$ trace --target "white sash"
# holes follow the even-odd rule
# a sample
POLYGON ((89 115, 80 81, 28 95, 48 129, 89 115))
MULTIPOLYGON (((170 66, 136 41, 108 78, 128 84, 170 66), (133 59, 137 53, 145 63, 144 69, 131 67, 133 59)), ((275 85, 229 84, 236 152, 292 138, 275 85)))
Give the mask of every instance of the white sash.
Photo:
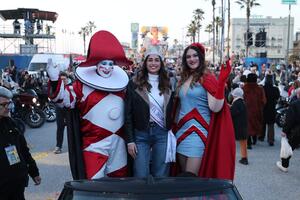
POLYGON ((149 92, 149 96, 153 99, 155 103, 154 103, 150 101, 149 100, 150 106, 150 119, 155 122, 161 127, 163 128, 165 127, 164 124, 164 113, 162 108, 161 107, 151 94, 149 92))

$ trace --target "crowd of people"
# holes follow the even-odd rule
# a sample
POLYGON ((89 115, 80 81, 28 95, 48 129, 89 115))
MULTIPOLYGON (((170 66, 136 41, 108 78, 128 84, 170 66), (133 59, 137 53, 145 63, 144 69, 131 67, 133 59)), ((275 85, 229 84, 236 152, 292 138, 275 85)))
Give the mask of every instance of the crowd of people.
MULTIPOLYGON (((247 152, 258 142, 262 142, 266 139, 270 147, 275 146, 274 128, 277 102, 280 97, 279 85, 283 86, 292 100, 281 135, 288 138, 293 150, 299 146, 300 92, 300 67, 295 65, 286 66, 264 65, 259 67, 253 63, 250 67, 244 67, 225 57, 223 63, 212 67, 205 59, 205 47, 199 43, 192 43, 184 50, 182 58, 173 63, 165 62, 163 55, 153 47, 145 51, 143 62, 134 65, 126 57, 117 39, 110 32, 98 31, 91 39, 87 59, 76 68, 76 78, 70 82, 66 73, 60 72, 49 62, 47 68, 49 83, 49 96, 57 106, 57 142, 54 153, 61 153, 64 126, 69 125, 68 131, 69 143, 69 155, 72 174, 74 179, 84 178, 93 179, 104 177, 121 177, 131 175, 135 177, 146 177, 151 174, 155 177, 165 177, 189 173, 195 176, 233 180, 235 164, 235 139, 240 143, 240 164, 247 165, 251 162, 247 152), (72 109, 78 118, 65 116, 67 109, 72 109), (173 162, 169 162, 170 155, 173 162)), ((15 83, 24 88, 34 88, 41 81, 24 72, 17 74, 15 67, 3 71, 1 85, 9 89, 13 88, 15 83)), ((290 156, 277 163, 278 168, 286 172, 289 165, 290 156)), ((40 179, 35 164, 25 148, 29 161, 35 166, 34 181, 39 185, 40 179)), ((5 101, 1 108, 7 107, 5 101)))

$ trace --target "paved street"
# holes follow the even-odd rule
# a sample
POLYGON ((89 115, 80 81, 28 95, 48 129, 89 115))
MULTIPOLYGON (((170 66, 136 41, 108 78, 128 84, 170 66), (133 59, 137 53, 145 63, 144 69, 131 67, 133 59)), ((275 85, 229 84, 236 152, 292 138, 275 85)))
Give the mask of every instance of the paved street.
MULTIPOLYGON (((300 192, 299 188, 300 184, 300 150, 296 150, 292 159, 291 160, 291 165, 288 173, 283 173, 276 168, 275 163, 279 158, 280 140, 280 130, 276 128, 276 139, 275 146, 269 147, 266 142, 260 142, 251 150, 249 150, 249 160, 250 164, 247 166, 242 165, 237 162, 235 179, 234 183, 245 200, 267 200, 280 199, 291 200, 300 199, 300 192)), ((68 163, 68 158, 66 142, 66 134, 64 140, 63 153, 58 155, 53 154, 52 151, 55 145, 55 137, 56 123, 46 123, 44 126, 38 129, 30 129, 28 128, 25 134, 28 142, 31 148, 31 151, 35 158, 39 167, 42 179, 42 184, 39 186, 35 186, 31 180, 29 186, 26 190, 26 199, 33 200, 52 200, 57 198, 63 186, 64 182, 71 179, 68 163)), ((237 146, 237 161, 239 158, 239 150, 237 146)))

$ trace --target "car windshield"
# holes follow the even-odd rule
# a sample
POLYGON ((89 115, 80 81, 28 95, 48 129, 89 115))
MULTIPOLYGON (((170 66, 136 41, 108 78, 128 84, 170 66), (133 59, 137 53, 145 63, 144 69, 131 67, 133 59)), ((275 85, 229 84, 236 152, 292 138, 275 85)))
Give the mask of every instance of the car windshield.
POLYGON ((154 195, 150 196, 146 195, 140 195, 136 196, 136 194, 132 194, 100 193, 93 192, 79 191, 75 191, 71 192, 62 199, 67 200, 103 200, 107 199, 112 200, 127 200, 132 199, 130 200, 137 199, 152 199, 181 200, 207 200, 205 199, 214 200, 238 200, 237 196, 233 189, 231 188, 229 189, 217 190, 204 192, 204 193, 198 192, 200 193, 192 193, 186 194, 188 193, 182 193, 177 195, 171 194, 160 194, 156 196, 154 195))
POLYGON ((28 71, 37 71, 44 70, 42 71, 46 70, 47 63, 31 63, 29 67, 28 71))

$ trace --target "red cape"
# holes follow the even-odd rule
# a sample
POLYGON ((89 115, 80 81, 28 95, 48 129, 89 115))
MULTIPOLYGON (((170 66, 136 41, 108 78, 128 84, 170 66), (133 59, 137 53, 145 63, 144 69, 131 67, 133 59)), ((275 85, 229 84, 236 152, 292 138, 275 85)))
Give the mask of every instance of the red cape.
MULTIPOLYGON (((204 151, 200 168, 198 176, 208 178, 213 178, 233 180, 234 179, 235 163, 235 149, 236 151, 235 141, 234 130, 231 116, 229 108, 225 100, 223 107, 220 112, 216 113, 212 113, 209 128, 206 147, 204 151)), ((218 82, 214 76, 210 74, 206 74, 204 78, 202 85, 210 94, 214 95, 216 92, 218 82)))

